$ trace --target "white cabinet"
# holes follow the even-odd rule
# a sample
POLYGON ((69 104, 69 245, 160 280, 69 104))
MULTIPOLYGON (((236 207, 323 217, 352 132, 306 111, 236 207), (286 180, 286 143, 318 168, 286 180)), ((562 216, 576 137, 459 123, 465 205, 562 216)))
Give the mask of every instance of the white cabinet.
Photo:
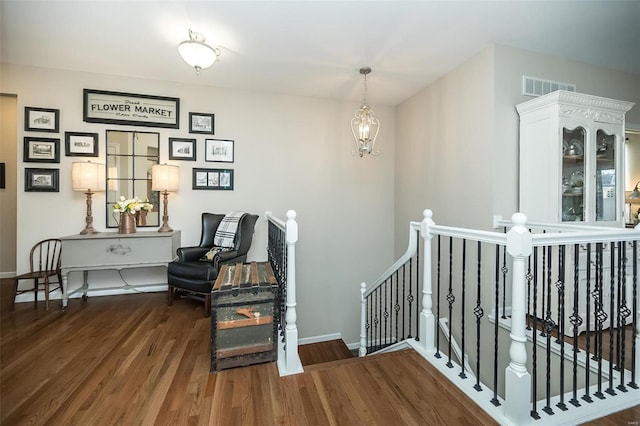
POLYGON ((555 223, 564 222, 577 222, 609 226, 624 226, 624 150, 625 113, 633 107, 633 103, 566 91, 557 91, 520 104, 516 107, 520 117, 520 159, 519 210, 527 215, 529 220, 555 223))

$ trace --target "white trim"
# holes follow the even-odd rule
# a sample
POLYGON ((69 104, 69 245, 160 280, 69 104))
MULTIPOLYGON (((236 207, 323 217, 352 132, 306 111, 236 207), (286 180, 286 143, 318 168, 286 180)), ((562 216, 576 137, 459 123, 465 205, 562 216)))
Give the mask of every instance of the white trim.
MULTIPOLYGON (((154 284, 150 285, 140 285, 136 286, 132 285, 128 285, 124 287, 88 289, 88 297, 95 297, 141 293, 162 292, 167 292, 167 284, 154 284)), ((34 296, 33 291, 16 295, 15 303, 30 302, 34 302, 34 296)), ((49 300, 61 300, 61 291, 57 289, 50 293, 49 300)), ((69 298, 82 298, 82 289, 80 288, 69 294, 69 298)), ((43 301, 45 297, 43 289, 38 292, 38 300, 43 301)))
POLYGON ((321 335, 298 339, 298 343, 299 345, 316 343, 333 340, 341 339, 341 333, 330 333, 332 334, 321 335))
POLYGON ((12 278, 16 276, 17 275, 15 271, 10 271, 8 272, 0 272, 0 278, 12 278))

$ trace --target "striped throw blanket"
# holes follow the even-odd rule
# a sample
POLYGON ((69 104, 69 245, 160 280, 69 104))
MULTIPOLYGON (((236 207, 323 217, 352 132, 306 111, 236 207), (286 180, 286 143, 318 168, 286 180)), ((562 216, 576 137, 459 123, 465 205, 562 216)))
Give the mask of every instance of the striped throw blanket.
POLYGON ((233 248, 236 233, 237 233, 239 221, 246 212, 230 212, 223 218, 216 231, 214 238, 214 246, 221 247, 233 248))

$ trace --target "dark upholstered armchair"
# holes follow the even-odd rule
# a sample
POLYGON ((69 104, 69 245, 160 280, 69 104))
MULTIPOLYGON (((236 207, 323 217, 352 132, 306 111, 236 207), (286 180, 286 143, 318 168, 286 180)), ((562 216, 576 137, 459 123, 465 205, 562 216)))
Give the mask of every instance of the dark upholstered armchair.
POLYGON ((168 305, 172 306, 176 291, 188 297, 204 301, 204 317, 210 316, 211 306, 211 290, 222 264, 227 263, 239 263, 245 261, 253 239, 254 229, 258 216, 245 213, 240 217, 233 242, 233 246, 212 255, 210 260, 202 258, 214 247, 214 238, 225 215, 208 213, 202 213, 202 229, 201 240, 198 246, 177 248, 178 260, 169 263, 167 273, 168 277, 168 305))

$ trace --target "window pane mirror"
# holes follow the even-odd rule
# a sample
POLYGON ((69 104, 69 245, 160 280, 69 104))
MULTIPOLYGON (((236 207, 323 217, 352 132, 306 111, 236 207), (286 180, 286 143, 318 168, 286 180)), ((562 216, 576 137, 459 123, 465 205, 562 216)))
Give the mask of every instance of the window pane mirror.
POLYGON ((151 170, 153 165, 159 163, 159 133, 131 131, 107 130, 106 135, 107 146, 106 177, 106 216, 107 228, 113 228, 118 227, 119 216, 113 213, 114 204, 119 201, 122 195, 126 199, 137 197, 144 202, 147 198, 154 208, 149 211, 146 220, 146 224, 138 224, 138 226, 157 227, 160 223, 159 192, 152 191, 151 170))

